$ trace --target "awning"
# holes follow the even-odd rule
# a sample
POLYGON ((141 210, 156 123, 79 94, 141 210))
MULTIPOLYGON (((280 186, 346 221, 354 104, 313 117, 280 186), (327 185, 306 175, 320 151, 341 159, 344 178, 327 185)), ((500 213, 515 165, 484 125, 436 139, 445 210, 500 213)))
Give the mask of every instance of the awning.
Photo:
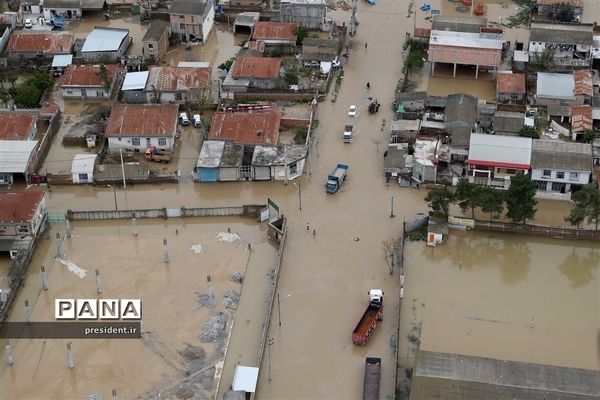
POLYGON ((238 365, 235 370, 232 387, 232 390, 237 391, 243 391, 251 393, 254 393, 256 388, 258 376, 259 368, 242 366, 238 365))

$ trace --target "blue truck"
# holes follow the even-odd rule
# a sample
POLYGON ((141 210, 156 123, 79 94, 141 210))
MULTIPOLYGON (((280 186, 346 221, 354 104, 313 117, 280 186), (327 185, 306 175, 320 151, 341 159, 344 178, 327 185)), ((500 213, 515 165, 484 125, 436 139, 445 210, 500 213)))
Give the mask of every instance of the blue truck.
POLYGON ((344 183, 346 178, 346 174, 349 166, 344 164, 337 164, 335 170, 328 176, 326 185, 325 185, 327 193, 336 193, 344 183))

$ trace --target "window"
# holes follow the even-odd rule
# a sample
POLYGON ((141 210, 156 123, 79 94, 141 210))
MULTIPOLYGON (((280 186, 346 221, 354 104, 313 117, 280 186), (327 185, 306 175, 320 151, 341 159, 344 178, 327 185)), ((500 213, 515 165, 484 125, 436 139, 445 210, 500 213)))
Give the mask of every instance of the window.
POLYGON ((161 146, 165 146, 167 145, 167 141, 166 138, 158 138, 158 145, 161 146))
POLYGON ((546 178, 550 178, 551 176, 551 170, 544 169, 542 173, 542 177, 546 178))
POLYGON ((511 94, 510 96, 511 100, 519 100, 521 97, 521 95, 519 94, 511 94))
POLYGON ((66 93, 68 94, 66 95, 72 95, 73 93, 73 91, 69 90, 68 89, 66 93))
POLYGON ((132 145, 135 146, 140 146, 141 142, 140 144, 140 138, 132 138, 132 145))
POLYGON ((29 227, 26 225, 19 225, 18 228, 18 233, 28 233, 29 231, 29 227))
POLYGON ((579 173, 575 172, 570 172, 569 175, 569 179, 572 181, 578 181, 579 179, 579 173))
POLYGON ((154 45, 152 43, 148 43, 148 46, 149 50, 153 50, 154 49, 154 45))
POLYGON ((555 182, 553 182, 552 185, 552 191, 555 192, 565 193, 566 185, 565 183, 555 182))
POLYGON ((556 174, 556 179, 564 179, 565 177, 565 172, 562 171, 558 171, 556 174))
POLYGON ((182 15, 179 16, 180 20, 184 20, 185 17, 182 15))
POLYGON ((290 175, 294 175, 297 174, 297 163, 294 162, 289 165, 289 173, 290 175))
POLYGON ((150 138, 146 138, 146 146, 151 146, 151 140, 150 138))
POLYGON ((180 25, 180 29, 183 30, 185 30, 185 24, 181 23, 180 25))

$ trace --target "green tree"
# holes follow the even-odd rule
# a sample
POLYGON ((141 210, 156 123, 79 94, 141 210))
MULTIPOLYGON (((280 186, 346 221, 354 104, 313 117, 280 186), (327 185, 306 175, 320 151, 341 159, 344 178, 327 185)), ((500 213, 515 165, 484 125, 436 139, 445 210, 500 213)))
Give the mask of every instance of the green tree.
POLYGON ((297 85, 299 82, 299 73, 296 67, 289 67, 291 68, 287 68, 285 72, 283 77, 287 84, 290 85, 297 85))
POLYGON ((449 190, 447 186, 444 186, 440 188, 434 188, 430 190, 424 200, 429 203, 427 204, 434 212, 443 214, 444 216, 448 216, 449 212, 450 203, 454 201, 455 197, 454 193, 449 190))
POLYGON ((475 210, 480 204, 481 186, 470 182, 465 178, 459 179, 456 189, 455 196, 459 206, 462 209, 463 213, 468 209, 472 210, 471 211, 471 218, 475 218, 474 214, 475 210))
POLYGON ((33 108, 38 106, 41 95, 41 91, 34 85, 30 84, 25 84, 20 86, 16 89, 15 100, 16 104, 20 107, 27 108, 33 108))
POLYGON ((572 199, 575 204, 569 215, 564 219, 574 225, 579 226, 587 217, 587 222, 595 225, 595 229, 597 232, 600 221, 600 189, 596 188, 594 184, 588 184, 583 187, 572 195, 572 199))
POLYGON ((534 218, 536 211, 535 206, 538 202, 534 199, 536 191, 535 185, 529 174, 519 173, 511 177, 511 183, 505 198, 506 200, 507 212, 506 216, 514 222, 521 223, 525 223, 526 220, 534 218))
POLYGON ((504 208, 504 193, 501 191, 489 186, 481 186, 479 197, 480 206, 482 211, 490 214, 490 222, 493 218, 497 218, 503 212, 504 208))
POLYGON ((281 46, 277 46, 273 48, 270 53, 269 56, 273 58, 278 58, 282 57, 283 53, 281 46))
POLYGON ((112 80, 105 65, 101 63, 99 72, 96 74, 101 80, 102 81, 104 90, 108 93, 110 90, 112 82, 112 80))
POLYGON ((592 130, 586 130, 583 135, 583 142, 587 143, 591 143, 595 138, 599 137, 599 133, 592 130))
POLYGON ((540 137, 537 127, 533 127, 524 125, 521 129, 519 133, 519 136, 532 138, 535 139, 539 139, 540 137))
POLYGON ((531 60, 528 66, 528 69, 533 72, 545 72, 549 71, 554 68, 554 57, 555 53, 554 50, 546 50, 541 53, 536 53, 536 54, 533 60, 531 60))
POLYGON ((224 70, 228 72, 232 66, 235 60, 235 57, 233 57, 222 63, 218 66, 218 69, 224 70))
POLYGON ((574 20, 575 16, 573 7, 568 4, 562 3, 556 4, 551 9, 549 17, 561 22, 571 22, 574 20))
POLYGON ((423 67, 424 63, 423 59, 423 55, 421 51, 412 51, 412 49, 407 57, 404 62, 404 71, 409 75, 416 71, 420 70, 423 67))
POLYGON ((293 34, 296 35, 297 39, 296 43, 297 45, 301 45, 305 37, 306 38, 309 34, 309 28, 305 26, 300 25, 293 30, 293 34))

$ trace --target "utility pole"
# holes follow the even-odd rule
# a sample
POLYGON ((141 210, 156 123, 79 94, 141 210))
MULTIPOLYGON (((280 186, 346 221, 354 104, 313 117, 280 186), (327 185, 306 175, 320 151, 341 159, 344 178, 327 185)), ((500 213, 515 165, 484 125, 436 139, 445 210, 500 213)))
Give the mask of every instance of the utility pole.
POLYGON ((394 218, 395 217, 394 210, 394 196, 391 196, 391 205, 390 218, 394 218))
POLYGON ((113 178, 112 184, 114 199, 115 206, 115 210, 118 211, 118 206, 116 192, 116 188, 115 183, 113 178))
POLYGON ((288 174, 287 155, 287 146, 288 145, 284 144, 284 171, 285 177, 284 184, 287 185, 288 185, 288 174))
POLYGON ((274 338, 268 338, 268 357, 269 361, 268 372, 268 380, 270 383, 271 379, 271 347, 274 343, 274 338))
POLYGON ((123 156, 122 152, 122 148, 120 148, 120 159, 121 163, 122 177, 123 181, 124 189, 126 189, 126 183, 124 167, 123 156))
POLYGON ((281 326, 281 313, 280 300, 280 296, 278 292, 277 296, 278 310, 278 314, 279 326, 281 326))
POLYGON ((350 24, 350 36, 354 36, 356 30, 357 18, 356 16, 357 12, 357 1, 353 0, 352 11, 351 19, 350 24))
POLYGON ((301 186, 301 182, 302 176, 300 176, 298 180, 298 187, 299 205, 299 210, 302 210, 302 203, 301 186))

